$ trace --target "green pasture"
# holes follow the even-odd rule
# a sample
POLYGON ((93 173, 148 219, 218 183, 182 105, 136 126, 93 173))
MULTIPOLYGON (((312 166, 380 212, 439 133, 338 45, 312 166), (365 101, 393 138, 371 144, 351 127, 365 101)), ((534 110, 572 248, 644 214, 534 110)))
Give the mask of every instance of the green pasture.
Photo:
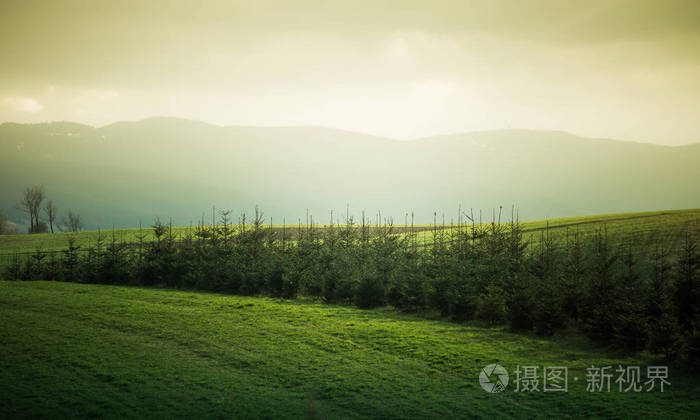
POLYGON ((658 363, 649 356, 622 357, 572 338, 543 338, 510 333, 501 329, 458 324, 398 313, 387 309, 364 310, 297 300, 231 296, 184 291, 48 282, 4 282, 0 282, 0 385, 2 391, 1 418, 65 418, 88 417, 129 418, 487 418, 496 416, 538 418, 695 418, 700 410, 700 378, 671 365, 665 391, 620 392, 613 376, 610 393, 586 391, 586 367, 640 366, 645 380, 646 367, 658 363), (568 392, 540 392, 515 393, 514 370, 518 366, 549 366, 568 366, 568 392), (479 371, 489 363, 499 363, 511 373, 510 384, 502 393, 488 394, 478 383, 479 371))
MULTIPOLYGON (((593 234, 601 229, 605 229, 611 237, 623 241, 646 240, 650 238, 669 236, 677 237, 688 228, 692 231, 700 231, 700 208, 699 209, 677 210, 596 215, 521 222, 521 226, 532 243, 539 240, 541 234, 548 229, 550 234, 558 238, 564 238, 572 235, 578 230, 582 236, 593 234)), ((77 245, 86 248, 95 245, 99 236, 106 244, 113 239, 135 244, 142 234, 145 242, 154 240, 151 227, 147 226, 142 228, 114 229, 71 233, 0 235, 0 255, 6 255, 18 252, 22 253, 38 251, 59 251, 66 248, 69 238, 74 238, 77 245)), ((450 232, 457 229, 455 223, 442 224, 440 220, 438 225, 415 225, 416 243, 429 243, 433 241, 434 229, 443 234, 445 239, 449 240, 450 232)), ((289 224, 284 226, 280 224, 262 226, 265 230, 271 228, 281 237, 283 228, 291 238, 300 229, 306 229, 306 225, 289 224)), ((179 239, 195 232, 196 226, 172 226, 172 234, 179 239)), ((399 233, 409 231, 411 227, 403 224, 393 225, 399 233)), ((315 229, 325 229, 328 224, 313 225, 315 229)), ((470 222, 464 221, 464 230, 472 227, 470 222)), ((505 215, 501 219, 502 223, 509 223, 505 215)), ((233 229, 242 229, 241 225, 234 225, 233 229)), ((335 228, 343 228, 342 223, 335 228)))

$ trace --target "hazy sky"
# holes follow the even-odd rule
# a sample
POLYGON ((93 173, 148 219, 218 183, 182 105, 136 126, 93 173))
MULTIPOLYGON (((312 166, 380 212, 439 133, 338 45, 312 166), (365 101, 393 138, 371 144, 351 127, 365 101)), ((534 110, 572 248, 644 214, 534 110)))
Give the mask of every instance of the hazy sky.
POLYGON ((97 125, 158 115, 187 117, 224 125, 322 125, 400 138, 509 127, 565 130, 582 135, 677 144, 700 141, 700 1, 612 1, 461 1, 251 1, 0 1, 0 121, 36 122, 54 120, 68 120, 97 125))

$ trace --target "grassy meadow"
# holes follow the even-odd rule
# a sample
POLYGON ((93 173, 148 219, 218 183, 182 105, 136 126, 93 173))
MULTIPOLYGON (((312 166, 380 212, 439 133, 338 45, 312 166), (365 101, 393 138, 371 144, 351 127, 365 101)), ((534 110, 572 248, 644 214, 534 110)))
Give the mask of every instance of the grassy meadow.
MULTIPOLYGON (((546 230, 557 239, 564 239, 578 230, 582 236, 595 234, 599 229, 606 229, 615 242, 636 241, 648 241, 659 236, 677 238, 688 226, 692 230, 700 230, 700 209, 688 209, 584 216, 520 222, 526 237, 530 242, 537 242, 541 234, 546 230)), ((150 242, 154 240, 151 227, 145 225, 141 228, 115 229, 83 231, 71 233, 67 232, 32 234, 0 235, 0 264, 15 253, 31 253, 38 250, 50 252, 65 250, 69 238, 74 238, 76 244, 85 249, 96 244, 100 236, 106 243, 114 237, 117 241, 136 244, 141 236, 144 242, 150 242)), ((432 242, 435 230, 441 231, 445 235, 454 230, 457 223, 454 218, 448 219, 443 225, 441 217, 436 224, 418 224, 414 225, 394 224, 397 233, 408 232, 413 228, 416 235, 416 242, 420 244, 432 242)), ((279 237, 284 233, 292 238, 299 228, 299 224, 272 224, 264 227, 274 230, 279 237)), ((197 226, 172 226, 173 236, 181 238, 196 230, 197 226)), ((488 225, 493 216, 484 214, 481 223, 488 225)), ((464 216, 462 222, 466 229, 471 228, 471 223, 464 216)), ((510 216, 502 213, 501 222, 508 223, 510 216)), ((327 228, 329 224, 316 224, 319 229, 327 228)), ((474 215, 475 223, 479 225, 478 215, 474 215)), ((233 225, 237 229, 242 229, 242 225, 233 225)))
POLYGON ((48 234, 0 236, 0 254, 7 261, 20 254, 29 262, 19 273, 28 281, 8 281, 12 265, 1 266, 0 291, 0 388, 7 397, 0 406, 0 418, 194 418, 484 418, 496 416, 542 418, 696 418, 700 408, 700 377, 690 370, 696 326, 673 329, 686 318, 668 318, 687 309, 678 298, 675 253, 653 260, 659 246, 682 249, 686 232, 696 235, 700 229, 700 209, 685 210, 616 214, 521 222, 522 239, 513 243, 533 251, 520 268, 510 269, 506 259, 489 260, 489 254, 501 259, 512 247, 485 254, 503 234, 488 235, 491 222, 483 222, 486 234, 461 261, 457 246, 445 247, 473 224, 398 225, 393 233, 370 237, 366 255, 362 231, 353 233, 346 247, 329 256, 333 234, 310 239, 308 227, 261 224, 264 233, 289 234, 290 247, 237 233, 228 249, 210 239, 176 242, 194 231, 192 227, 172 227, 173 240, 155 239, 151 228, 48 234), (632 278, 623 262, 597 251, 579 262, 586 271, 579 277, 567 277, 572 254, 561 254, 547 269, 548 247, 539 245, 546 235, 563 249, 575 232, 600 251, 603 230, 613 252, 634 243, 638 261, 632 278), (67 253, 60 264, 32 259, 37 250, 62 252, 71 237, 83 251, 96 245, 100 236, 107 245, 113 238, 124 246, 81 257, 67 253), (487 393, 478 383, 481 369, 494 362, 508 369, 511 383, 501 393, 487 393), (552 366, 568 367, 568 392, 542 392, 542 369, 552 366), (516 368, 539 366, 539 392, 516 392, 516 368), (588 367, 611 367, 610 390, 588 392, 588 367), (619 391, 619 367, 640 366, 642 391, 619 391), (647 392, 648 366, 669 366, 669 386, 647 392), (393 236, 415 232, 415 245, 384 255, 393 245, 393 236), (325 289, 331 276, 355 291, 345 296, 342 288, 325 289), (577 311, 562 305, 569 293, 579 302, 577 311), (127 245, 141 241, 152 244, 142 253, 127 245), (606 339, 596 338, 597 330, 615 325, 606 339), (519 316, 533 323, 516 334, 519 316), (383 297, 367 307, 365 292, 383 297), (596 271, 598 266, 618 267, 609 273, 596 271), (452 271, 456 266, 483 271, 452 271), (367 267, 386 270, 375 276, 367 267), (50 273, 63 281, 45 281, 50 273), (218 277, 230 283, 208 283, 218 277), (323 266, 335 258, 336 266, 323 266))
POLYGON ((592 366, 650 366, 656 362, 649 356, 622 357, 574 339, 539 337, 509 333, 500 328, 487 328, 423 318, 381 309, 367 310, 302 301, 144 288, 48 282, 4 282, 0 282, 0 385, 4 396, 0 411, 1 418, 149 417, 154 418, 484 418, 496 416, 539 418, 574 417, 695 418, 700 410, 700 379, 672 366, 665 392, 620 393, 613 382, 611 392, 586 392, 586 368, 592 366), (569 366, 569 389, 567 393, 514 393, 513 375, 516 365, 569 366), (511 372, 511 384, 502 393, 490 394, 481 389, 477 378, 481 368, 490 363, 499 363, 511 372))

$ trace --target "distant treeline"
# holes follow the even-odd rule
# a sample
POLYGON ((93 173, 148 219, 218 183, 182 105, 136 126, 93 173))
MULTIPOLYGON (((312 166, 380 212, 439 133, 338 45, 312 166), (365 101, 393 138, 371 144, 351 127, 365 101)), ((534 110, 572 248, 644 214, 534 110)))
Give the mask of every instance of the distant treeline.
POLYGON ((416 312, 434 311, 458 321, 477 319, 490 324, 507 324, 511 329, 549 335, 564 329, 580 331, 599 343, 629 352, 647 350, 671 360, 680 359, 700 363, 700 257, 694 232, 687 231, 679 246, 672 247, 660 240, 653 243, 613 245, 604 228, 587 237, 573 230, 564 240, 555 240, 545 228, 537 242, 527 243, 519 222, 480 224, 461 220, 451 229, 434 229, 428 243, 417 243, 415 231, 405 227, 399 235, 391 223, 371 224, 349 218, 343 223, 326 225, 322 230, 310 223, 293 228, 271 229, 265 226, 258 210, 250 224, 232 225, 227 211, 222 211, 219 226, 198 226, 182 237, 173 234, 172 227, 156 221, 149 232, 138 235, 136 243, 124 243, 113 235, 84 250, 71 241, 61 254, 36 253, 27 259, 15 258, 6 268, 5 279, 50 280, 123 285, 152 285, 249 295, 263 295, 287 298, 310 295, 329 303, 353 304, 361 308, 390 305, 401 310, 416 312), (649 259, 641 262, 635 247, 645 246, 649 259))
MULTIPOLYGON (((28 233, 45 233, 49 232, 54 233, 54 227, 65 232, 77 232, 81 230, 83 225, 80 215, 69 210, 61 222, 57 221, 58 213, 58 209, 53 200, 49 199, 44 201, 47 197, 43 185, 35 185, 24 190, 22 198, 17 207, 29 216, 29 222, 28 233)), ((0 234, 17 234, 17 229, 14 223, 10 226, 0 211, 0 234)))

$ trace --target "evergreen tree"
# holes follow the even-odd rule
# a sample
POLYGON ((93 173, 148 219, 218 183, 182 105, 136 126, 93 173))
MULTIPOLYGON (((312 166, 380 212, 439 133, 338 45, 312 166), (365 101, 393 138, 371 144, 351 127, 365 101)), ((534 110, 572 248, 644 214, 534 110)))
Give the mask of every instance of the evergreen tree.
POLYGON ((690 233, 686 231, 683 244, 680 250, 678 258, 675 294, 675 300, 678 312, 678 317, 680 325, 686 331, 690 330, 694 321, 699 314, 700 296, 700 257, 698 254, 697 243, 691 239, 690 233))

